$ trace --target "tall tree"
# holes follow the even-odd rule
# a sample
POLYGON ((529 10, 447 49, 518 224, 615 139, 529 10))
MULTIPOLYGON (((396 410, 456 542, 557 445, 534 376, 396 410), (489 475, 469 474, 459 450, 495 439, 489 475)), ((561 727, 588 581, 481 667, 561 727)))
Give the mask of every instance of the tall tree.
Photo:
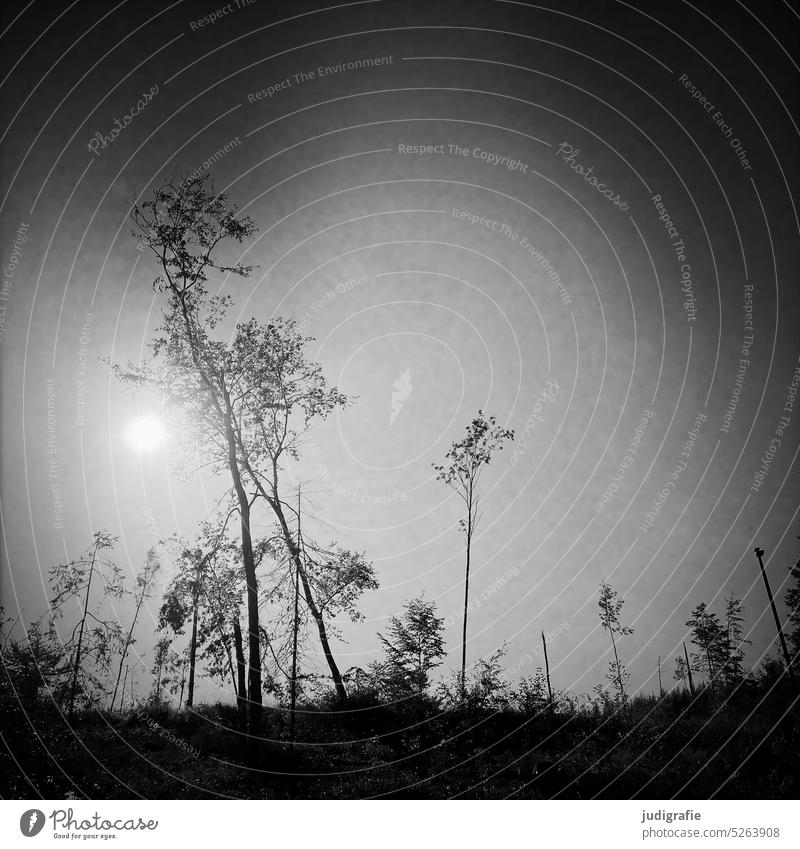
POLYGON ((479 511, 479 480, 484 467, 488 465, 494 452, 503 448, 503 441, 513 439, 514 431, 498 427, 493 416, 486 417, 481 409, 466 429, 466 435, 460 440, 453 442, 446 456, 444 465, 432 464, 437 479, 447 485, 464 503, 466 514, 459 522, 459 527, 466 536, 466 554, 463 623, 461 677, 463 692, 466 686, 466 663, 469 598, 469 586, 472 542, 476 527, 481 515, 479 511))
POLYGON ((431 671, 440 665, 446 654, 443 637, 444 618, 436 616, 436 602, 427 602, 421 595, 404 603, 403 617, 391 616, 389 620, 388 637, 378 633, 387 657, 384 666, 384 685, 393 697, 412 695, 422 696, 429 687, 431 671))
POLYGON ((105 554, 113 548, 118 538, 102 529, 93 534, 93 543, 81 557, 53 567, 50 571, 50 581, 55 594, 51 602, 51 610, 55 616, 63 615, 68 604, 77 603, 81 610, 81 615, 65 645, 65 651, 72 654, 72 673, 67 705, 68 716, 73 716, 79 683, 83 681, 84 695, 88 696, 88 691, 92 685, 97 686, 97 680, 85 666, 87 656, 95 666, 106 668, 110 662, 111 648, 115 640, 121 643, 121 630, 115 619, 103 617, 100 611, 102 601, 91 611, 92 588, 102 585, 102 597, 121 597, 124 592, 120 568, 105 554))
POLYGON ((147 551, 145 565, 137 576, 133 590, 134 602, 134 613, 130 627, 124 640, 122 646, 115 685, 109 709, 112 713, 120 686, 120 680, 129 648, 135 641, 134 632, 140 612, 145 600, 150 597, 153 586, 160 564, 155 547, 147 551))
POLYGON ((280 534, 298 570, 306 603, 315 619, 337 692, 346 696, 330 647, 325 626, 291 526, 293 512, 281 493, 280 476, 285 460, 297 457, 301 438, 313 419, 322 419, 348 400, 336 388, 328 386, 319 365, 308 361, 303 348, 310 339, 299 333, 296 322, 277 318, 264 325, 254 319, 235 325, 227 343, 213 337, 231 304, 230 296, 209 295, 206 283, 209 269, 246 277, 253 269, 240 263, 225 265, 214 257, 217 247, 227 241, 241 242, 256 230, 250 218, 238 215, 223 195, 215 196, 206 188, 204 176, 179 183, 169 182, 156 191, 153 200, 134 205, 132 216, 143 243, 153 251, 162 269, 155 286, 168 296, 163 320, 152 349, 161 368, 133 367, 117 370, 120 375, 141 384, 156 385, 181 408, 214 469, 228 472, 237 501, 241 530, 241 548, 246 581, 249 645, 248 697, 250 704, 250 726, 254 734, 260 728, 262 696, 258 585, 251 527, 252 511, 257 498, 265 502, 277 522, 280 534))
POLYGON ((598 602, 601 626, 610 634, 614 656, 614 660, 610 664, 608 678, 617 689, 620 702, 624 711, 627 707, 627 698, 626 685, 629 675, 619 657, 616 643, 615 634, 624 635, 630 635, 634 630, 621 624, 620 615, 624 601, 608 582, 604 580, 600 586, 600 593, 598 602))
POLYGON ((131 366, 126 370, 116 368, 119 375, 138 384, 155 385, 182 410, 186 429, 193 432, 197 449, 206 454, 215 471, 228 473, 236 499, 240 522, 240 542, 246 579, 249 659, 248 674, 248 717, 251 734, 259 735, 262 725, 262 702, 258 586, 251 528, 252 494, 247 492, 236 433, 243 425, 245 401, 242 391, 241 358, 224 342, 213 337, 231 302, 230 296, 210 295, 207 285, 209 271, 247 277, 253 268, 241 263, 226 264, 218 258, 218 252, 232 242, 240 244, 255 233, 255 225, 248 216, 238 215, 224 194, 215 195, 207 186, 206 176, 180 182, 168 181, 154 191, 152 199, 135 203, 130 214, 142 244, 154 254, 161 269, 153 287, 167 296, 161 323, 151 348, 158 367, 155 371, 147 366, 131 366))

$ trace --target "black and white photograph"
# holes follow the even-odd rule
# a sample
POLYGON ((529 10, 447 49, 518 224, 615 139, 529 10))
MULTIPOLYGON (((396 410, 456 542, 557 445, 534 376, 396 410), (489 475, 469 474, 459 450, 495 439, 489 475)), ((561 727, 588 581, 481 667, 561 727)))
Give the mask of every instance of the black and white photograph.
POLYGON ((568 0, 543 4, 513 0, 357 0, 350 2, 29 0, 2 10, 0 304, 0 843, 30 846, 29 838, 204 846, 254 838, 299 844, 400 845, 637 845, 798 846, 800 781, 800 198, 798 177, 800 10, 787 0, 568 0))

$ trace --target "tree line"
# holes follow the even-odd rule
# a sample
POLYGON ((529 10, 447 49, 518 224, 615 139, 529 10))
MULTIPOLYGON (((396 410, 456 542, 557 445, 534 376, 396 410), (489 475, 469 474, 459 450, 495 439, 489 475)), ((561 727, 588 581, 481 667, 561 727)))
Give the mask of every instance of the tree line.
MULTIPOLYGON (((124 709, 127 682, 144 604, 153 598, 160 577, 168 565, 169 577, 159 603, 149 699, 157 704, 170 696, 189 709, 195 704, 198 676, 203 673, 233 694, 242 730, 256 737, 261 733, 265 695, 294 713, 298 699, 309 700, 330 689, 338 707, 365 693, 380 701, 431 699, 451 708, 500 704, 505 700, 552 709, 574 698, 552 686, 545 642, 545 667, 511 687, 504 674, 505 647, 467 667, 470 568, 474 534, 481 517, 480 480, 483 469, 515 434, 480 410, 434 470, 436 479, 455 493, 464 506, 459 528, 465 540, 464 600, 459 669, 433 687, 432 674, 445 660, 444 623, 434 603, 421 596, 408 600, 378 636, 385 655, 365 668, 341 669, 333 651, 339 617, 360 621, 359 602, 364 593, 378 588, 374 567, 363 552, 349 550, 335 540, 318 540, 303 526, 301 492, 286 488, 287 464, 300 458, 307 429, 353 401, 327 381, 319 364, 308 359, 305 348, 309 340, 292 319, 246 320, 221 333, 233 303, 231 295, 211 294, 207 281, 210 273, 248 277, 254 267, 224 257, 256 233, 255 225, 201 176, 162 184, 149 199, 133 203, 134 237, 153 254, 159 270, 153 287, 161 296, 161 320, 153 335, 148 363, 108 364, 123 384, 135 390, 155 390, 165 401, 182 435, 178 460, 188 470, 201 461, 224 482, 224 494, 213 516, 200 523, 193 538, 173 536, 153 547, 129 589, 111 555, 117 539, 105 530, 97 531, 83 554, 50 570, 50 609, 19 638, 14 633, 18 619, 2 622, 2 661, 6 676, 21 699, 29 703, 45 693, 69 715, 86 708, 124 709), (311 642, 317 643, 328 671, 323 675, 307 668, 311 642), (122 626, 115 605, 128 597, 133 608, 126 628, 122 626)), ((742 602, 730 595, 720 616, 701 602, 686 623, 693 651, 675 659, 675 679, 694 689, 694 674, 715 693, 738 686, 746 677, 742 602)), ((612 654, 605 683, 596 686, 591 702, 625 715, 629 702, 629 676, 624 661, 624 640, 634 632, 622 622, 623 598, 604 580, 599 588, 598 615, 612 654)), ((793 586, 786 594, 791 652, 784 656, 789 672, 800 654, 800 561, 792 567, 793 586)))

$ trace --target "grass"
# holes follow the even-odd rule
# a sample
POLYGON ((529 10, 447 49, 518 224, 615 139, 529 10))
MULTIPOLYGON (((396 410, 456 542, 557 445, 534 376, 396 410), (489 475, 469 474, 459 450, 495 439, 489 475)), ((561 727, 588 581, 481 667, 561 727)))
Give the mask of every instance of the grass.
POLYGON ((796 688, 785 682, 752 681, 725 696, 702 690, 694 700, 683 691, 631 700, 627 718, 617 711, 568 710, 554 715, 520 712, 509 708, 442 711, 433 700, 392 706, 361 698, 344 711, 307 704, 298 718, 298 744, 293 751, 287 743, 288 723, 285 712, 265 708, 264 739, 257 743, 238 733, 235 707, 224 704, 202 705, 188 713, 162 705, 120 715, 97 711, 80 712, 70 724, 53 706, 38 702, 24 708, 13 694, 0 695, 0 794, 5 798, 397 798, 769 798, 797 798, 800 784, 793 754, 800 743, 796 688))

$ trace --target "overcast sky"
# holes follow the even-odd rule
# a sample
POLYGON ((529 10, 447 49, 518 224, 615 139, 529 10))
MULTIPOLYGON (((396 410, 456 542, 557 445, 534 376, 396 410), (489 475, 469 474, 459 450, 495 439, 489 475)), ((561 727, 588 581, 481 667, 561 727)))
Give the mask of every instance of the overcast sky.
POLYGON ((458 666, 464 547, 458 502, 430 471, 480 407, 517 432, 515 443, 496 456, 482 480, 482 518, 474 545, 469 659, 487 655, 508 641, 507 665, 533 675, 542 628, 549 634, 554 685, 585 693, 605 675, 610 647, 596 617, 598 583, 607 578, 625 598, 624 621, 636 630, 619 645, 636 689, 654 690, 659 655, 669 681, 691 609, 703 600, 719 611, 729 591, 744 598, 752 664, 774 648, 774 629, 752 548, 761 545, 777 596, 797 555, 798 354, 796 159, 791 60, 770 33, 789 41, 792 12, 706 4, 637 8, 621 3, 557 3, 558 11, 512 3, 352 3, 326 9, 258 1, 215 10, 206 4, 78 3, 61 13, 33 9, 8 22, 2 173, 2 604, 30 621, 45 609, 47 569, 57 560, 78 555, 101 526, 120 536, 116 561, 131 576, 158 535, 191 532, 213 507, 221 484, 206 471, 182 482, 168 462, 180 433, 151 455, 137 455, 122 437, 131 420, 154 399, 125 396, 100 358, 140 361, 156 324, 161 302, 150 286, 159 269, 129 234, 128 203, 174 173, 206 172, 260 227, 243 258, 259 267, 248 280, 213 278, 210 285, 235 297, 234 318, 295 317, 314 338, 308 352, 356 403, 309 434, 303 461, 286 476, 287 494, 302 478, 309 531, 363 551, 374 561, 382 588, 362 601, 365 622, 344 625, 336 649, 344 668, 376 659, 386 618, 423 590, 447 620, 448 669, 458 666))

